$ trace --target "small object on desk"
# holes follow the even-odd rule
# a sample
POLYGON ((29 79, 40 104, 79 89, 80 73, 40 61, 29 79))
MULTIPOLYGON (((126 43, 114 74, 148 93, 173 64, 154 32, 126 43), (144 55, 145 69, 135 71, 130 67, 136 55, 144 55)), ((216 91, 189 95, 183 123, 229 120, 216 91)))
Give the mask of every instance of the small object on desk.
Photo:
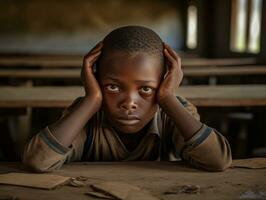
POLYGON ((266 199, 266 193, 261 191, 257 191, 249 190, 247 191, 246 191, 240 195, 240 199, 256 199, 254 200, 262 199, 266 199))
POLYGON ((70 183, 69 181, 68 185, 76 187, 82 187, 86 185, 84 181, 81 181, 76 178, 71 178, 70 183))
POLYGON ((136 200, 134 199, 143 200, 159 200, 159 199, 148 192, 139 188, 139 187, 129 184, 121 182, 104 182, 102 183, 91 185, 92 189, 96 192, 99 192, 104 194, 104 195, 113 197, 113 199, 128 200, 136 200))
POLYGON ((249 159, 245 159, 233 160, 233 162, 231 166, 231 168, 240 168, 257 169, 261 169, 266 168, 266 158, 251 158, 249 159))
POLYGON ((116 198, 107 194, 99 192, 94 191, 90 191, 90 192, 85 193, 90 196, 102 199, 108 199, 115 200, 116 198))
POLYGON ((182 186, 177 186, 177 187, 163 193, 166 195, 177 194, 183 193, 190 194, 199 194, 200 192, 200 186, 198 185, 180 185, 182 186))
POLYGON ((84 176, 80 176, 75 178, 77 179, 75 180, 82 181, 86 181, 90 178, 84 176))
POLYGON ((35 188, 44 189, 49 189, 47 190, 53 189, 58 186, 67 183, 71 178, 72 177, 68 177, 51 174, 43 174, 25 173, 9 173, 5 174, 0 174, 0 184, 2 184, 20 186, 35 188))

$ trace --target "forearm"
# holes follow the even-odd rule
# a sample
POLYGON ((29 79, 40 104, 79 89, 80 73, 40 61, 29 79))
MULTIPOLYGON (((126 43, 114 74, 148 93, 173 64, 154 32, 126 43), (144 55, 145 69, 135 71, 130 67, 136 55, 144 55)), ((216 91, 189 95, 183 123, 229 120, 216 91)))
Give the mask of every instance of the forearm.
POLYGON ((175 95, 166 95, 159 103, 161 107, 164 111, 173 121, 177 127, 180 131, 185 140, 186 141, 190 139, 201 127, 202 123, 193 117, 184 107, 178 100, 175 95))
POLYGON ((54 123, 55 124, 50 125, 49 128, 52 133, 61 144, 67 147, 69 147, 70 146, 77 135, 84 127, 89 120, 98 110, 100 106, 101 106, 99 102, 102 102, 96 97, 85 97, 77 104, 76 104, 74 108, 62 118, 54 123))

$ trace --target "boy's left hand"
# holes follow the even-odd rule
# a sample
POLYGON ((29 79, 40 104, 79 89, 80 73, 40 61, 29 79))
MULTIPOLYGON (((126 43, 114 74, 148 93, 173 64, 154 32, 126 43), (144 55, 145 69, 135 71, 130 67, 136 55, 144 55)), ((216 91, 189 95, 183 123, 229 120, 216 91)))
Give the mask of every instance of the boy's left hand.
POLYGON ((157 94, 157 98, 159 103, 167 99, 166 97, 176 96, 176 90, 179 86, 181 82, 183 77, 183 73, 181 67, 181 60, 179 56, 177 54, 170 46, 165 43, 164 44, 164 50, 165 60, 168 67, 168 70, 165 75, 162 81, 159 89, 157 94))

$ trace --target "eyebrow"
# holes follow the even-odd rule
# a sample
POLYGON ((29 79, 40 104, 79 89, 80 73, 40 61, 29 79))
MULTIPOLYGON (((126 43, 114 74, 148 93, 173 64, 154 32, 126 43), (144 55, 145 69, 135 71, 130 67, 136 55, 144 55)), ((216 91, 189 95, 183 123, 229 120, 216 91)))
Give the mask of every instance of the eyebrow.
MULTIPOLYGON (((137 80, 134 82, 141 83, 151 83, 151 82, 155 83, 158 81, 152 80, 137 80)), ((104 78, 106 79, 110 79, 117 82, 121 83, 121 80, 117 79, 119 78, 109 77, 104 78)))

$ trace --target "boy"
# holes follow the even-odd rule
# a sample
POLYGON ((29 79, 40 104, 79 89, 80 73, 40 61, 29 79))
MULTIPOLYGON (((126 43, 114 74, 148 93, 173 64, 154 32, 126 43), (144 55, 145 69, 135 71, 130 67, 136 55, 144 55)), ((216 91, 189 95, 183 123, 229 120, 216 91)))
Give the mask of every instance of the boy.
POLYGON ((84 57, 81 75, 85 91, 85 96, 79 98, 66 110, 58 121, 42 130, 32 138, 25 148, 23 162, 36 171, 48 171, 60 168, 65 163, 72 161, 122 161, 145 160, 175 160, 180 157, 196 167, 213 171, 221 171, 229 167, 231 163, 231 152, 228 142, 220 133, 200 122, 196 108, 182 97, 176 96, 176 88, 180 85, 182 78, 181 61, 175 52, 167 44, 163 43, 158 35, 151 30, 141 26, 127 26, 115 30, 110 33, 84 57), (96 72, 92 69, 96 63, 96 72))

